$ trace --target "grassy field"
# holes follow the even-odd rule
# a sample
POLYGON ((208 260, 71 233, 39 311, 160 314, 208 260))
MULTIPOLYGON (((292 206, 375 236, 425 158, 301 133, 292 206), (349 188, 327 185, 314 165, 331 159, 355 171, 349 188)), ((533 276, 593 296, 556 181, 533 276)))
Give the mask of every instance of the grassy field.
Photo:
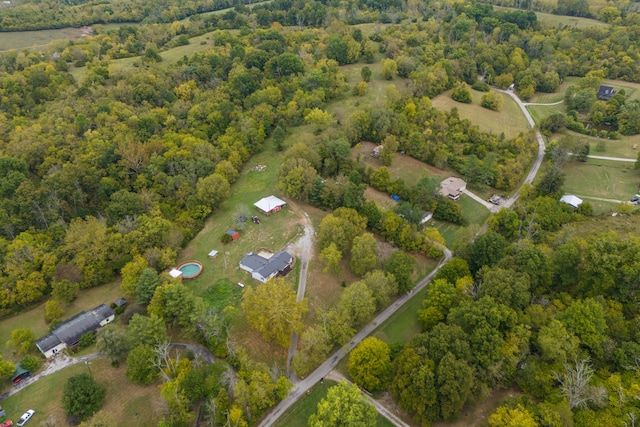
POLYGON ((131 384, 125 375, 125 367, 113 368, 106 359, 94 359, 89 367, 83 363, 78 364, 43 378, 1 402, 9 417, 15 421, 28 409, 33 409, 37 412, 30 424, 43 425, 44 421, 51 417, 57 421, 57 425, 65 425, 66 418, 61 403, 63 388, 67 379, 76 374, 83 373, 89 373, 89 368, 96 381, 106 387, 105 402, 101 410, 108 414, 113 424, 118 425, 155 426, 160 420, 164 405, 159 395, 159 389, 156 384, 145 387, 131 384))
POLYGON ((555 105, 538 105, 526 106, 532 118, 537 125, 541 123, 543 119, 554 114, 559 113, 566 114, 566 107, 562 104, 555 105))
POLYGON ((640 184, 640 172, 633 168, 633 163, 626 163, 589 159, 587 163, 570 162, 563 167, 563 171, 566 175, 564 187, 565 193, 574 194, 580 197, 584 196, 586 200, 594 206, 596 213, 606 212, 615 206, 618 202, 606 202, 589 199, 587 197, 625 201, 630 199, 634 194, 638 193, 638 184, 640 184))
MULTIPOLYGON (((535 12, 538 20, 543 26, 550 27, 559 28, 567 27, 579 29, 584 29, 586 28, 608 26, 606 23, 593 19, 569 16, 549 14, 550 13, 535 12)), ((495 11, 508 10, 522 10, 514 8, 498 6, 494 6, 495 11)), ((593 6, 594 1, 589 1, 590 5, 593 6)))
MULTIPOLYGON (((0 320, 0 354, 7 359, 14 361, 19 361, 20 356, 14 355, 12 348, 5 343, 10 339, 11 330, 27 327, 34 332, 38 338, 48 333, 48 326, 44 321, 44 304, 41 304, 31 309, 4 319, 0 320)), ((65 319, 72 316, 81 311, 93 308, 101 303, 110 304, 122 296, 119 285, 119 281, 115 281, 97 287, 80 291, 77 299, 70 304, 66 309, 65 319)))
POLYGON ((188 245, 179 256, 179 262, 197 260, 203 264, 203 273, 198 277, 186 282, 199 295, 221 278, 228 278, 232 283, 243 282, 252 283, 251 275, 239 268, 239 262, 246 253, 261 248, 268 248, 275 252, 280 250, 302 230, 302 215, 290 207, 286 207, 281 211, 268 216, 258 212, 252 204, 262 198, 273 194, 281 157, 268 150, 254 157, 244 169, 238 182, 233 185, 231 197, 207 220, 204 228, 188 245), (220 237, 229 229, 234 229, 240 233, 240 238, 236 241, 225 245, 220 242, 220 237), (261 224, 255 224, 249 220, 240 224, 236 218, 241 215, 249 216, 256 215, 261 219, 261 224), (213 249, 219 250, 219 255, 214 259, 208 259, 208 253, 213 249), (267 165, 263 171, 254 170, 255 165, 267 165))
MULTIPOLYGON (((458 202, 462 206, 463 215, 467 221, 468 225, 482 225, 486 221, 490 214, 489 210, 471 198, 463 195, 458 202)), ((456 240, 459 238, 459 233, 465 228, 461 226, 447 222, 439 221, 434 221, 435 226, 446 241, 446 246, 451 248, 456 240)))
POLYGON ((473 102, 469 104, 462 103, 455 101, 451 98, 451 91, 445 92, 433 98, 432 102, 434 107, 439 109, 448 111, 455 107, 458 111, 461 118, 470 120, 475 125, 477 125, 482 132, 497 134, 504 133, 507 138, 512 138, 517 136, 521 132, 528 132, 530 129, 526 119, 514 101, 508 96, 498 94, 503 97, 504 103, 502 109, 498 112, 487 109, 480 106, 481 99, 484 93, 479 91, 471 90, 473 98, 473 102))
MULTIPOLYGON (((317 411, 317 404, 326 396, 328 388, 338 383, 330 380, 326 380, 321 384, 316 384, 307 395, 303 397, 281 417, 274 425, 277 427, 307 427, 309 417, 317 411)), ((379 414, 378 416, 376 427, 393 427, 394 424, 379 414)))

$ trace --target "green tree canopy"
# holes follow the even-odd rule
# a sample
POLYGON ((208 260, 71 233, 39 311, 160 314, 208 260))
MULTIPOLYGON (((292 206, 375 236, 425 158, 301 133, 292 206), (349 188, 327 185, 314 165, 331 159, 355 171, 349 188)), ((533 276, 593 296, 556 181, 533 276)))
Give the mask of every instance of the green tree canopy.
POLYGON ((389 377, 391 365, 390 352, 390 348, 388 344, 378 338, 372 337, 367 337, 350 352, 348 364, 349 375, 353 378, 354 382, 369 391, 381 390, 386 387, 389 377))
POLYGON ((307 310, 307 299, 297 302, 297 296, 291 285, 282 278, 275 278, 255 287, 246 287, 243 293, 242 306, 249 323, 262 334, 265 339, 275 342, 285 348, 289 346, 292 332, 301 333, 303 326, 302 317, 307 310))
POLYGON ((86 420, 99 410, 104 402, 105 394, 105 388, 94 380, 91 375, 83 373, 71 377, 67 381, 64 387, 62 401, 63 406, 68 416, 73 417, 77 417, 82 420, 86 420))
POLYGON ((358 387, 354 384, 350 385, 344 381, 332 387, 327 392, 327 396, 318 403, 317 410, 309 419, 309 427, 324 427, 328 426, 337 427, 368 427, 375 426, 377 414, 375 407, 363 397, 358 387))

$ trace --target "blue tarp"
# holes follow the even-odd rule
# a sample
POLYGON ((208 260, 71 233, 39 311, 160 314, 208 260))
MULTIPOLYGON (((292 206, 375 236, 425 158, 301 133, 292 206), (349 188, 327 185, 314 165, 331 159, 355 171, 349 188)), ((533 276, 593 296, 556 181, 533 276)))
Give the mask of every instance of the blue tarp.
POLYGON ((398 195, 392 194, 389 196, 395 201, 399 201, 400 199, 400 197, 398 195))

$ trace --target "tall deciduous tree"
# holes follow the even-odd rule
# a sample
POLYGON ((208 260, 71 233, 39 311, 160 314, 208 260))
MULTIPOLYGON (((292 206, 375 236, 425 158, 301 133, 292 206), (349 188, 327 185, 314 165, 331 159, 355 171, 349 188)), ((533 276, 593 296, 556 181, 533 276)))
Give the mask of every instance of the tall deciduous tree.
POLYGON ((503 406, 499 407, 489 418, 489 427, 538 427, 539 425, 532 414, 526 409, 522 405, 518 404, 515 408, 510 408, 503 406))
POLYGON ((370 233, 366 233, 361 236, 355 237, 353 242, 350 265, 351 270, 356 274, 362 277, 365 274, 375 269, 378 265, 377 246, 377 242, 374 236, 370 233))
POLYGON ((144 344, 152 346, 167 341, 168 337, 165 324, 162 318, 152 314, 149 316, 142 315, 135 313, 130 320, 127 332, 130 341, 133 346, 144 344))
POLYGON ((160 277, 156 271, 151 268, 145 268, 142 272, 138 280, 135 285, 135 295, 137 304, 142 305, 147 305, 151 300, 157 287, 161 285, 160 277))
POLYGON ((370 391, 379 390, 386 388, 389 377, 391 365, 390 352, 390 348, 388 344, 378 338, 372 337, 367 337, 350 353, 348 364, 349 374, 353 379, 355 383, 370 391))
POLYGON ((262 333, 263 337, 285 347, 289 346, 292 332, 301 332, 303 327, 302 317, 308 308, 306 298, 299 302, 296 299, 296 294, 291 285, 282 278, 275 278, 255 287, 246 287, 243 293, 242 307, 250 324, 262 333))
POLYGON ((323 272, 330 272, 339 277, 341 271, 340 264, 341 259, 342 261, 342 254, 340 250, 336 246, 335 242, 331 242, 328 246, 321 251, 320 255, 320 259, 324 260, 327 264, 323 270, 323 272))
POLYGON ((126 361, 126 374, 130 381, 136 384, 145 385, 151 384, 158 377, 158 369, 154 362, 156 355, 153 348, 150 345, 142 344, 134 348, 129 354, 126 361))
POLYGON ((400 250, 396 250, 384 261, 384 271, 394 276, 398 288, 398 292, 406 292, 413 288, 413 282, 411 279, 416 261, 414 257, 400 250))
POLYGON ((82 420, 86 420, 99 410, 103 403, 106 391, 104 387, 96 382, 92 376, 88 374, 79 374, 70 378, 65 385, 62 399, 62 403, 68 416, 80 418, 82 420))
POLYGON ((34 348, 36 337, 34 333, 30 329, 24 328, 19 328, 11 331, 11 338, 8 342, 16 351, 20 355, 26 354, 34 348))
POLYGON ((328 426, 343 427, 368 427, 375 426, 377 414, 375 407, 364 399, 357 385, 349 385, 344 381, 328 389, 327 396, 318 403, 317 410, 309 419, 309 427, 323 427, 328 426))
POLYGON ((436 379, 441 415, 444 420, 450 420, 457 417, 466 401, 471 394, 471 390, 474 382, 473 370, 465 361, 457 359, 451 353, 447 353, 440 362, 437 368, 436 379))
POLYGON ((126 356, 130 349, 129 341, 126 333, 112 325, 109 325, 98 330, 96 342, 98 351, 108 357, 112 363, 116 363, 126 356))

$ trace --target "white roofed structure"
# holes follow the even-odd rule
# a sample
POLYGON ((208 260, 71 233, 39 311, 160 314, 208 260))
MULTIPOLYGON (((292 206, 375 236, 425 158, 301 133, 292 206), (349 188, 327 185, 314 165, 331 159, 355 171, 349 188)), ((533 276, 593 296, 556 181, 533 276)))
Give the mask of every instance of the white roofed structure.
POLYGON ((569 205, 576 209, 583 203, 583 200, 578 197, 574 195, 572 195, 566 194, 561 197, 560 201, 569 205))
POLYGON ((286 202, 282 200, 275 196, 272 195, 261 199, 257 202, 253 204, 257 209, 266 214, 268 214, 279 211, 282 207, 286 206, 286 202))
POLYGON ((179 270, 175 268, 173 268, 169 273, 169 275, 173 278, 177 278, 181 277, 183 273, 179 270))

